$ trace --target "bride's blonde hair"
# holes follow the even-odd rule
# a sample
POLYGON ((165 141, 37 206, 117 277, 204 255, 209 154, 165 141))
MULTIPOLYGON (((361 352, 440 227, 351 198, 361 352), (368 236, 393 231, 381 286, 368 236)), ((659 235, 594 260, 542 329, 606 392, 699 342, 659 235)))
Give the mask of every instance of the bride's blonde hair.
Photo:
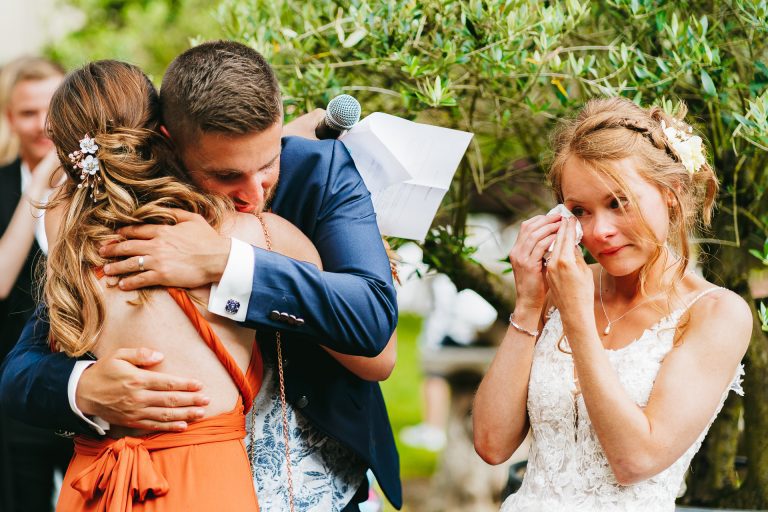
MULTIPOLYGON (((156 89, 139 67, 118 61, 105 60, 89 63, 68 75, 52 99, 48 115, 47 129, 68 177, 60 192, 48 208, 63 207, 64 211, 56 242, 50 250, 43 296, 49 310, 52 345, 70 356, 77 357, 92 349, 98 339, 105 317, 104 298, 94 270, 108 262, 97 253, 100 246, 117 238, 115 231, 121 227, 138 223, 173 224, 177 221, 169 208, 177 208, 200 214, 215 227, 232 208, 227 199, 204 194, 185 181, 166 138, 159 133, 160 119, 159 99, 156 89), (70 153, 80 149, 80 141, 86 135, 96 140, 99 169, 96 174, 100 179, 97 193, 91 198, 92 189, 81 185, 81 171, 70 163, 70 153)), ((141 292, 138 303, 146 301, 146 292, 141 292)))

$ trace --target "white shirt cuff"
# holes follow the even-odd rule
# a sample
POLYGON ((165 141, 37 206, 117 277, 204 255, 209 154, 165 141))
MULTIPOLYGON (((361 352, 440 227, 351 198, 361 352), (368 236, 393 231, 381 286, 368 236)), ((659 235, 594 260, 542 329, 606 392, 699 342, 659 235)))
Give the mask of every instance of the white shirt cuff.
POLYGON ((232 238, 230 251, 226 267, 219 283, 211 286, 208 308, 210 312, 230 319, 239 322, 245 321, 252 289, 255 258, 253 248, 245 242, 232 238))
POLYGON ((105 435, 106 431, 110 429, 110 424, 98 416, 94 416, 92 419, 85 416, 76 404, 76 389, 83 372, 89 367, 97 361, 77 361, 73 369, 68 382, 68 398, 71 409, 100 435, 105 435))

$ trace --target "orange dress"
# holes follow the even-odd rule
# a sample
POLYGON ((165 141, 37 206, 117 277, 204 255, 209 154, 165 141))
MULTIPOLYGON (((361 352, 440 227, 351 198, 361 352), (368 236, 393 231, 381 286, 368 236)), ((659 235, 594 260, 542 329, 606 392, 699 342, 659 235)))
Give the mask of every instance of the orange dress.
POLYGON ((245 412, 249 409, 261 385, 263 365, 258 347, 254 346, 248 371, 244 374, 225 348, 216 334, 185 292, 170 287, 168 291, 190 319, 200 335, 227 370, 241 394, 233 411, 188 424, 187 431, 117 439, 75 436, 75 453, 65 475, 56 511, 67 512, 83 511, 94 512, 187 512, 221 510, 255 512, 259 510, 244 442, 245 432, 245 412))

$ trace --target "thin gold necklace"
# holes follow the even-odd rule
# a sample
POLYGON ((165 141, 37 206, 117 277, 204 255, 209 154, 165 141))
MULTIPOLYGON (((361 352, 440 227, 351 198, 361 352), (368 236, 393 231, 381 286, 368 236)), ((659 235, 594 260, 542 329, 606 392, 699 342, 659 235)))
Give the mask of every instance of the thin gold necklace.
MULTIPOLYGON (((281 336, 281 330, 275 330, 276 346, 276 355, 278 367, 278 378, 282 418, 282 422, 285 450, 287 484, 288 488, 289 512, 295 512, 294 495, 292 473, 292 466, 290 452, 290 438, 284 376, 281 336)), ((250 412, 252 421, 251 438, 251 445, 250 461, 251 471, 255 476, 256 460, 256 452, 255 448, 256 442, 256 407, 253 405, 250 412)), ((253 213, 256 217, 261 225, 265 239, 266 249, 271 252, 273 251, 271 237, 261 214, 262 213, 253 213)), ((253 350, 260 350, 257 346, 253 350)))
POLYGON ((605 337, 610 333, 612 325, 617 322, 636 309, 662 294, 663 291, 657 293, 645 299, 630 309, 617 318, 612 320, 608 317, 603 300, 602 280, 603 274, 603 268, 601 265, 599 276, 599 294, 601 307, 604 315, 608 323, 602 333, 605 337))

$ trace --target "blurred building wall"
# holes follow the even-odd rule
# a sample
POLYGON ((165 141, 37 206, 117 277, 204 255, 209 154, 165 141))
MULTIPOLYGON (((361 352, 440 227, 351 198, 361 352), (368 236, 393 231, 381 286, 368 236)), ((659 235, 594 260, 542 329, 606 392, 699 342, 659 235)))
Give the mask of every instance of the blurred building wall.
POLYGON ((62 0, 0 0, 0 66, 14 58, 26 54, 38 54, 47 43, 54 42, 80 26, 84 19, 83 13, 71 7, 62 6, 62 0))

